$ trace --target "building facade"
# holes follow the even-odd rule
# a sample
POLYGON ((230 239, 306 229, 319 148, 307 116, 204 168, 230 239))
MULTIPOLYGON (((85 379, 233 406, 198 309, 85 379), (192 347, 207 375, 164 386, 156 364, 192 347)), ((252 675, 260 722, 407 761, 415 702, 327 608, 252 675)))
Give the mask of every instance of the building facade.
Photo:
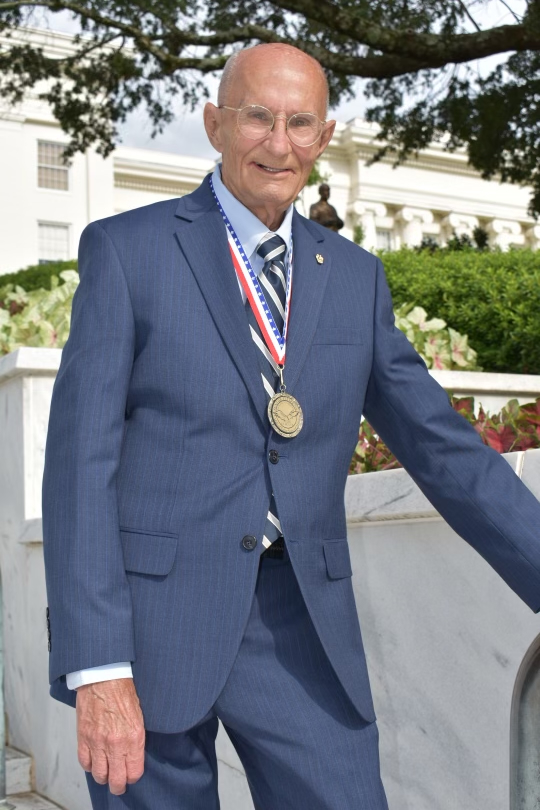
MULTIPOLYGON (((17 109, 0 108, 0 275, 32 264, 75 257, 80 234, 88 222, 146 204, 183 195, 195 189, 214 166, 214 160, 121 146, 105 160, 93 150, 75 156, 69 168, 62 163, 62 149, 67 140, 47 106, 31 95, 17 109)), ((435 145, 396 169, 389 158, 369 165, 378 148, 375 128, 358 118, 345 123, 339 122, 333 140, 318 165, 331 187, 331 201, 346 224, 341 233, 348 238, 358 237, 359 225, 366 249, 398 248, 402 245, 418 245, 425 236, 443 243, 454 233, 471 235, 479 225, 488 232, 491 243, 505 249, 512 246, 540 248, 540 228, 527 213, 529 189, 481 179, 462 153, 447 153, 441 145, 435 145)), ((51 55, 65 56, 72 47, 70 35, 35 30, 24 32, 25 40, 44 46, 51 55)), ((318 197, 316 187, 306 188, 295 205, 305 215, 318 197)))

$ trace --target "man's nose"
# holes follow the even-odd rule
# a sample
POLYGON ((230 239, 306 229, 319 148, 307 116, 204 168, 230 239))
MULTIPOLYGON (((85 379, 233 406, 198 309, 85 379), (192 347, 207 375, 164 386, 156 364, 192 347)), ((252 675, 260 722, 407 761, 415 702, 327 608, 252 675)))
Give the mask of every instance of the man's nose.
POLYGON ((269 151, 277 155, 287 153, 290 151, 291 145, 287 132, 287 120, 285 116, 276 116, 274 119, 274 124, 272 129, 267 137, 266 144, 269 151))

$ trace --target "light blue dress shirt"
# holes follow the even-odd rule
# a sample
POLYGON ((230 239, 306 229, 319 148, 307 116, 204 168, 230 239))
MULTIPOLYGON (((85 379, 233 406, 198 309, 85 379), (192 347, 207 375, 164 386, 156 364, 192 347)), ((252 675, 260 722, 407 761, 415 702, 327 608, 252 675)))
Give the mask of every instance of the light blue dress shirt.
MULTIPOLYGON (((221 178, 221 164, 218 164, 213 173, 212 178, 215 191, 222 207, 241 243, 255 273, 259 275, 263 267, 263 260, 257 253, 257 248, 263 237, 270 233, 275 233, 283 239, 287 247, 285 259, 287 262, 291 236, 293 207, 292 203, 287 209, 282 223, 276 232, 272 232, 227 189, 221 178)), ((68 689, 76 689, 84 685, 116 679, 133 677, 131 662, 120 662, 86 669, 66 674, 66 680, 68 689)), ((246 297, 244 290, 239 281, 239 286, 244 304, 246 297)), ((232 261, 229 265, 230 272, 234 272, 232 261)))

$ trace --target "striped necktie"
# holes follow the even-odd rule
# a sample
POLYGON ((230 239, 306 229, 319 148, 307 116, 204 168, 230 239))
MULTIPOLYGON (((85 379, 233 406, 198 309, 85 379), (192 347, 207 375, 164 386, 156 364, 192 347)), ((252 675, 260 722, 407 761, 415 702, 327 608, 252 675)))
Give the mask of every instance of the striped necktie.
MULTIPOLYGON (((269 233, 262 239, 257 248, 257 252, 264 260, 263 269, 259 276, 259 280, 264 292, 267 305, 281 334, 283 334, 286 293, 286 272, 285 263, 286 245, 283 239, 275 234, 269 233)), ((263 385, 270 399, 275 392, 279 377, 278 367, 267 347, 262 336, 260 329, 248 300, 246 306, 252 339, 257 347, 263 385)), ((262 544, 268 549, 282 534, 281 526, 277 513, 277 509, 273 493, 272 493, 262 544)))
POLYGON ((284 262, 286 251, 286 245, 283 239, 276 234, 268 233, 263 238, 257 248, 257 252, 264 262, 263 270, 259 278, 268 305, 280 334, 283 335, 283 329, 285 318, 286 284, 286 271, 284 262))

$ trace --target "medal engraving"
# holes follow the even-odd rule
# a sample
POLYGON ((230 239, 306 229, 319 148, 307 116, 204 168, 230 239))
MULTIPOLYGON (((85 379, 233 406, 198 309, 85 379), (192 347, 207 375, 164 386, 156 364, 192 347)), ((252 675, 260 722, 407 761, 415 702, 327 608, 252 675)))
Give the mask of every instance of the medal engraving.
POLYGON ((269 420, 274 430, 280 435, 287 438, 291 438, 298 435, 303 425, 303 415, 301 407, 297 400, 291 395, 285 392, 281 392, 274 395, 270 400, 268 406, 268 414, 269 420))

